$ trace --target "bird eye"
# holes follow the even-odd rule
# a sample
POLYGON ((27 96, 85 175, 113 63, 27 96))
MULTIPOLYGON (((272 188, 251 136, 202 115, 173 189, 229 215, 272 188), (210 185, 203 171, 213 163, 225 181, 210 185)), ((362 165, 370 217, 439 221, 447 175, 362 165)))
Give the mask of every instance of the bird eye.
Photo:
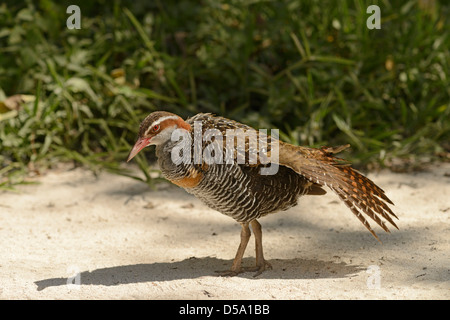
POLYGON ((159 131, 160 127, 159 125, 154 125, 152 129, 154 131, 152 132, 156 132, 159 131))

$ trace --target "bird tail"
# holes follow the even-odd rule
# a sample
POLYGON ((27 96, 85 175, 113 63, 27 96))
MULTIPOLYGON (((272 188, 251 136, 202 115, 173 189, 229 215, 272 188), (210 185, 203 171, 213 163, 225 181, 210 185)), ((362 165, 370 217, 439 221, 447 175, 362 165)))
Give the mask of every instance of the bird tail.
POLYGON ((393 205, 393 202, 386 196, 385 192, 372 181, 350 166, 350 164, 344 160, 336 157, 333 155, 349 147, 348 145, 333 148, 331 147, 324 147, 317 149, 291 145, 280 141, 279 146, 279 164, 289 167, 312 182, 321 186, 326 186, 336 193, 339 197, 378 241, 380 241, 378 237, 371 227, 366 218, 368 216, 387 232, 390 232, 382 218, 386 219, 393 226, 398 229, 392 217, 398 218, 387 204, 393 205))

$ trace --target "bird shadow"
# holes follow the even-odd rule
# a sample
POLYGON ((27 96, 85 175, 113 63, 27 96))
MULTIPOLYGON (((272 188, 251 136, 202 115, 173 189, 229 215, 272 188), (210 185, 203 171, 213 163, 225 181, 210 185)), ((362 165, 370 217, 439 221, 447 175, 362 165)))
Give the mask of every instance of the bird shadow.
MULTIPOLYGON (((84 271, 72 277, 66 277, 52 278, 35 281, 38 291, 51 287, 63 286, 68 284, 93 285, 113 286, 125 284, 129 284, 199 278, 205 276, 219 276, 219 273, 212 270, 226 270, 232 265, 232 260, 225 260, 212 257, 204 257, 200 258, 192 257, 181 261, 126 265, 95 269, 91 271, 84 271)), ((309 279, 332 278, 342 278, 347 277, 366 269, 361 266, 355 265, 350 265, 343 262, 324 261, 311 259, 304 259, 297 258, 293 259, 277 259, 269 260, 273 268, 254 278, 252 272, 242 273, 237 277, 259 280, 257 279, 309 279)), ((252 266, 254 259, 246 257, 243 261, 243 266, 252 266)))

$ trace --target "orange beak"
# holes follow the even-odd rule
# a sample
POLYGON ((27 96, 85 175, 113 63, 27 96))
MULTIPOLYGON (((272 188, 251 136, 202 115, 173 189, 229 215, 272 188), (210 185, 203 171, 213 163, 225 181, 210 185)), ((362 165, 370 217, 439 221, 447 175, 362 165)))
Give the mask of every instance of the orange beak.
POLYGON ((144 148, 149 145, 151 138, 139 138, 133 147, 128 157, 127 162, 128 162, 132 159, 144 148))

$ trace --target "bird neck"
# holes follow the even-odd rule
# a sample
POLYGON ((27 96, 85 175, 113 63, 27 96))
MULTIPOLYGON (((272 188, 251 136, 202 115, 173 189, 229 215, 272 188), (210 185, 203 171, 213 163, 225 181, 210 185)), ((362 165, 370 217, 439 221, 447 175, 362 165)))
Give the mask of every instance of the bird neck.
POLYGON ((177 125, 178 128, 181 128, 187 130, 187 131, 191 131, 192 128, 190 124, 189 124, 180 117, 176 120, 174 120, 176 125, 177 125))

